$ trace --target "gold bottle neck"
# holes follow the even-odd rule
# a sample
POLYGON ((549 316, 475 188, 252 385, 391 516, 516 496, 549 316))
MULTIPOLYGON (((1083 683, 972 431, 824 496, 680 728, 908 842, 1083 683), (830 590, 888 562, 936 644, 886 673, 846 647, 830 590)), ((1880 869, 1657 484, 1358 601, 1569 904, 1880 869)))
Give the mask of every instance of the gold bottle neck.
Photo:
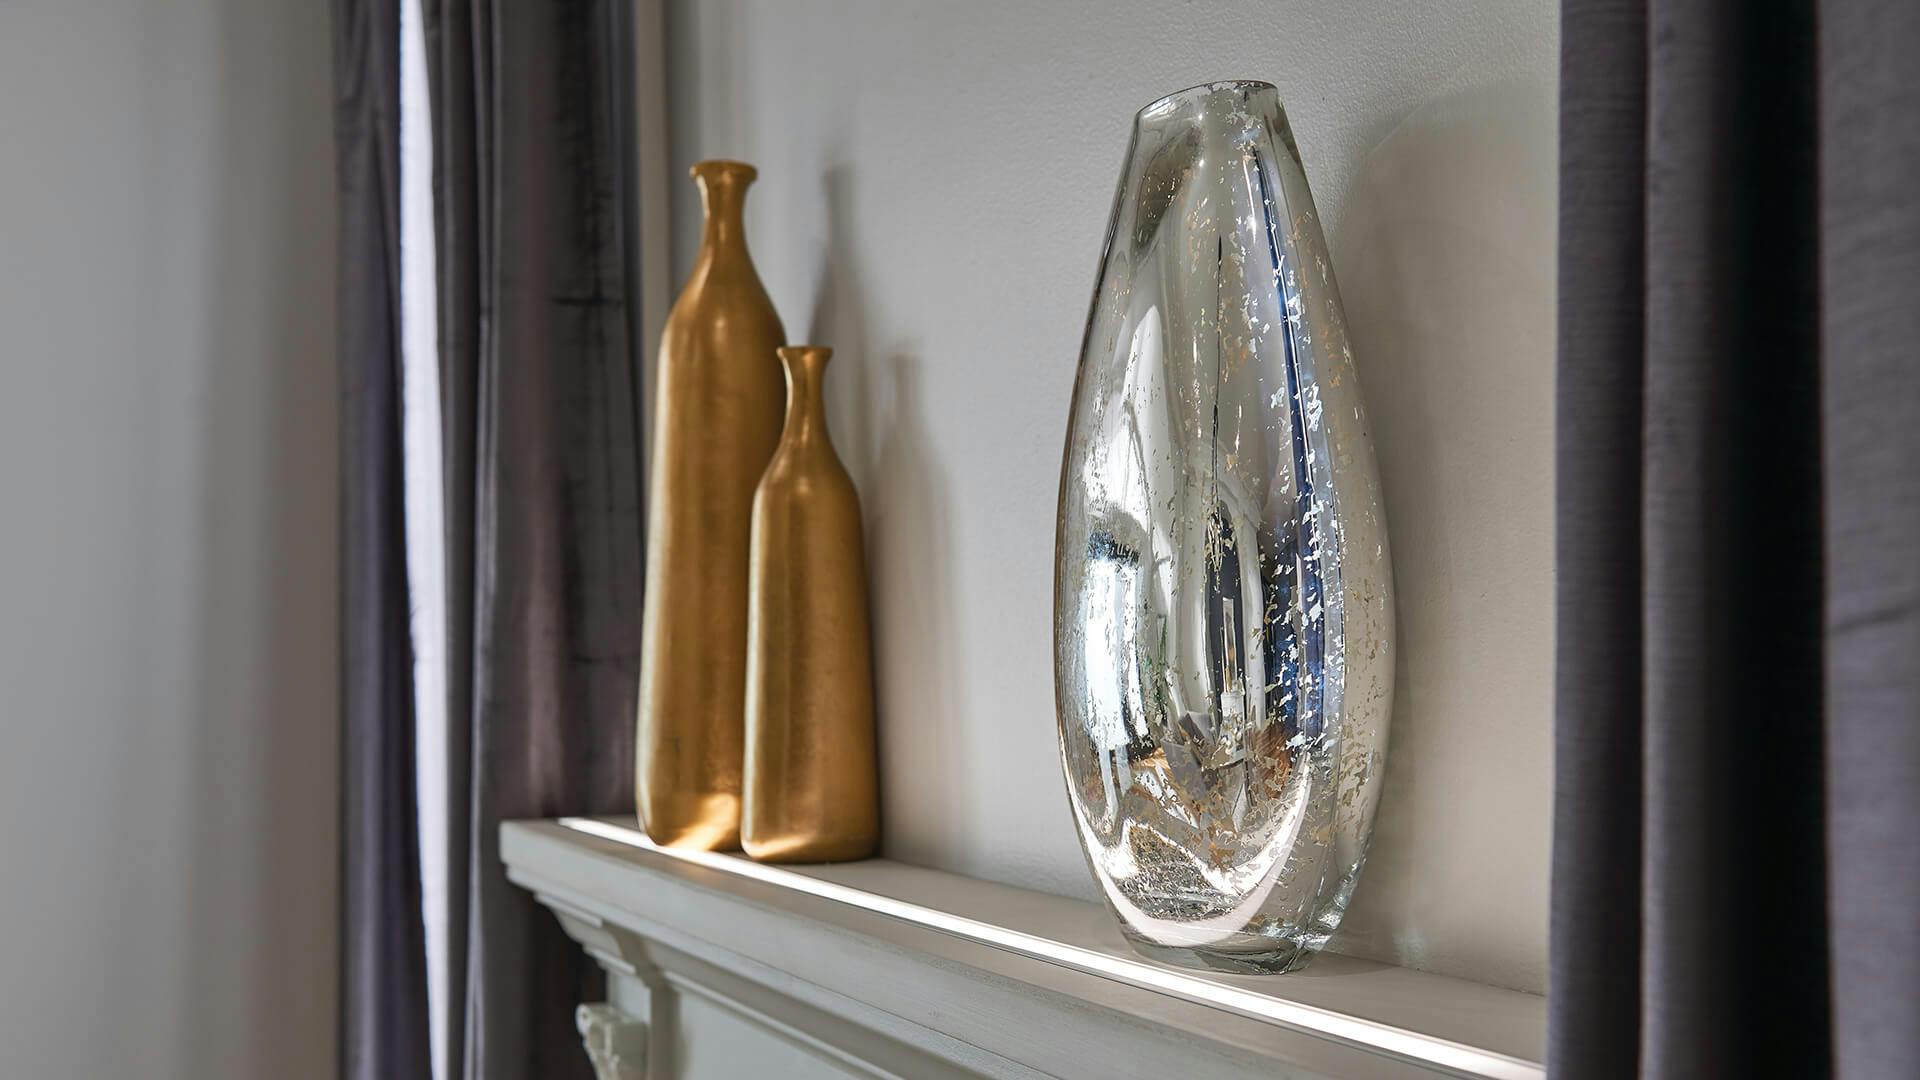
POLYGON ((788 401, 782 442, 790 446, 809 447, 816 443, 831 446, 825 428, 822 393, 825 368, 832 355, 831 348, 808 346, 790 346, 779 349, 779 356, 785 371, 788 401))
POLYGON ((713 161, 696 164, 691 171, 700 191, 705 214, 702 247, 704 259, 745 254, 744 207, 747 190, 757 174, 751 166, 733 162, 713 161))

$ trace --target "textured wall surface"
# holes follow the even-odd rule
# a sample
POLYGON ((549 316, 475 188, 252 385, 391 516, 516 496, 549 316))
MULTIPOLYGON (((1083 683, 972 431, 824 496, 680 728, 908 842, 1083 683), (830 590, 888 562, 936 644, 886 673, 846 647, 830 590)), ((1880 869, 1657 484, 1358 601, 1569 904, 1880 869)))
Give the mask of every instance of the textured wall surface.
POLYGON ((4 0, 0 8, 0 866, 0 1076, 11 1078, 315 1078, 333 1076, 336 689, 334 237, 328 6, 299 0, 153 0, 141 3, 4 0))
POLYGON ((1263 78, 1281 88, 1328 231, 1379 452, 1397 574, 1401 644, 1388 779, 1372 856, 1338 949, 1527 990, 1544 984, 1550 763, 1552 361, 1557 13, 1549 0, 1209 2, 678 3, 668 8, 675 273, 684 277, 698 246, 698 200, 684 169, 700 157, 740 157, 762 168, 747 214, 756 258, 790 335, 839 349, 828 378, 830 425, 865 500, 876 625, 886 846, 892 857, 1090 899, 1094 887, 1076 846, 1055 750, 1051 665, 1051 571, 1056 488, 1075 359, 1132 113, 1158 95, 1215 78, 1263 78))

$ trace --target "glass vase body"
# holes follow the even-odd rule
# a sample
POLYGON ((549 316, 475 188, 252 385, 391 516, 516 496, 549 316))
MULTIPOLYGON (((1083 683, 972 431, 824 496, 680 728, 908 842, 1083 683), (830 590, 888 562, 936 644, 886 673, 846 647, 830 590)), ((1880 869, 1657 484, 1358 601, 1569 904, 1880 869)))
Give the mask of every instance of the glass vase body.
POLYGON ((1060 491, 1055 584, 1056 700, 1061 758, 1080 838, 1096 880, 1129 940, 1143 952, 1187 966, 1281 972, 1302 965, 1337 929, 1361 869, 1377 803, 1392 696, 1393 590, 1378 480, 1334 275, 1294 140, 1273 86, 1237 81, 1193 88, 1157 101, 1138 114, 1113 210, 1076 378, 1060 491))

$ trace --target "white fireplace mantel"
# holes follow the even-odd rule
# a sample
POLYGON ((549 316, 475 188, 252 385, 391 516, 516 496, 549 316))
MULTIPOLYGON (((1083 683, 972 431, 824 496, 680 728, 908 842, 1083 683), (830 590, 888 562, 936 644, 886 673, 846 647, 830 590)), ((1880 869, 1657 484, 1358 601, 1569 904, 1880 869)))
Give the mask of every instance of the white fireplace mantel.
POLYGON ((509 823, 502 830, 502 854, 513 880, 536 895, 609 974, 608 1002, 581 1004, 580 1032, 603 1080, 745 1077, 1175 1076, 1182 1077, 1540 1077, 1546 1008, 1538 996, 1327 954, 1296 975, 1244 976, 1192 972, 1141 959, 1124 945, 1106 912, 1090 904, 882 860, 804 869, 764 866, 734 856, 671 851, 653 846, 628 818, 509 823))

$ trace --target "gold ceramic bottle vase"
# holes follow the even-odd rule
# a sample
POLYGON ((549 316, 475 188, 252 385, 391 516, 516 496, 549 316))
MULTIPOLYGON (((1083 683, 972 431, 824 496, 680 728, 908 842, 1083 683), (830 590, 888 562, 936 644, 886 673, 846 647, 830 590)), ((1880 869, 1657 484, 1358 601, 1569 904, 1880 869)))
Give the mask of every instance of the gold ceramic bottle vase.
POLYGON ((753 494, 779 440, 783 395, 775 350, 784 343, 784 330, 749 258, 741 223, 745 193, 757 170, 738 162, 706 161, 690 169, 702 192, 706 214, 703 244, 694 268, 665 325, 658 362, 641 679, 636 748, 638 814, 650 838, 663 845, 723 850, 738 847, 742 788, 750 527, 753 494))
POLYGON ((820 387, 831 349, 793 346, 778 351, 786 372, 788 402, 784 432, 754 499, 747 709, 746 798, 741 839, 749 856, 762 861, 820 862, 856 859, 873 854, 879 837, 871 656, 861 515, 857 492, 832 447, 825 423, 820 387))

